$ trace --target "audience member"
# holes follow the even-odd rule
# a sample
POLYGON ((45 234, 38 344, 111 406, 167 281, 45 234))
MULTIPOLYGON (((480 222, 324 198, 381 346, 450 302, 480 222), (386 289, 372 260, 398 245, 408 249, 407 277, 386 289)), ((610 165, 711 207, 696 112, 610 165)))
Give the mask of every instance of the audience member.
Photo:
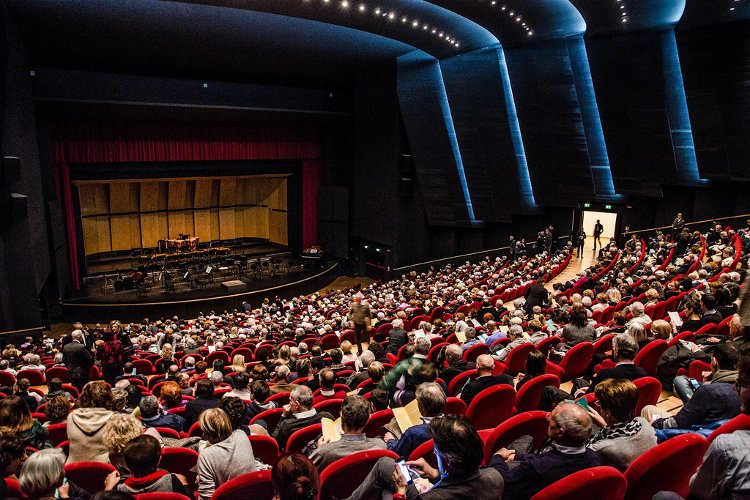
POLYGON ((356 452, 370 450, 388 448, 381 438, 369 438, 363 432, 370 415, 370 403, 361 396, 353 395, 345 397, 341 410, 341 427, 344 432, 339 441, 328 442, 321 438, 318 442, 317 449, 309 456, 320 472, 334 461, 356 452))
POLYGON ((474 397, 486 389, 493 386, 501 384, 506 384, 513 387, 513 378, 506 374, 501 374, 493 377, 492 373, 495 365, 493 358, 490 355, 482 354, 477 359, 476 363, 477 377, 472 381, 467 383, 460 392, 459 397, 469 406, 474 397))
POLYGON ((290 392, 290 403, 284 406, 284 410, 280 420, 273 432, 273 436, 278 442, 280 449, 285 449, 288 438, 294 432, 309 425, 320 423, 321 418, 329 418, 334 420, 331 414, 327 412, 318 412, 312 408, 313 399, 312 392, 307 386, 297 386, 290 392))
POLYGON ((320 481, 318 471, 311 461, 303 455, 298 453, 289 453, 281 456, 273 467, 272 474, 272 480, 277 500, 312 500, 317 498, 320 481))
MULTIPOLYGON (((416 391, 416 399, 419 411, 422 417, 422 423, 410 427, 404 431, 399 429, 391 428, 384 436, 384 440, 387 444, 388 449, 395 452, 401 457, 408 458, 412 451, 431 438, 429 427, 430 421, 436 417, 441 415, 445 404, 446 398, 442 388, 437 383, 426 383, 420 385, 416 391), (400 430, 401 434, 398 439, 391 430, 395 431, 400 430)), ((396 422, 395 427, 399 427, 396 422)))
POLYGON ((107 422, 115 414, 112 410, 112 396, 110 386, 105 381, 92 381, 85 385, 77 402, 78 408, 69 414, 67 418, 67 434, 70 445, 66 464, 90 461, 108 463, 108 454, 103 441, 104 428, 107 422))

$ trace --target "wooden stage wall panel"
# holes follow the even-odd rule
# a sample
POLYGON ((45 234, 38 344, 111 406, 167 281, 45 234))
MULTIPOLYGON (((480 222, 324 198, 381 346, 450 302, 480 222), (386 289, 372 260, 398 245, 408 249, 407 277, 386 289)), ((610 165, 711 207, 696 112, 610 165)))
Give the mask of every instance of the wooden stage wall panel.
POLYGON ((285 177, 260 177, 245 177, 111 181, 82 181, 76 183, 81 211, 85 254, 90 255, 95 253, 157 247, 159 239, 176 238, 181 234, 195 235, 203 242, 234 239, 244 237, 262 238, 288 246, 287 181, 285 177))

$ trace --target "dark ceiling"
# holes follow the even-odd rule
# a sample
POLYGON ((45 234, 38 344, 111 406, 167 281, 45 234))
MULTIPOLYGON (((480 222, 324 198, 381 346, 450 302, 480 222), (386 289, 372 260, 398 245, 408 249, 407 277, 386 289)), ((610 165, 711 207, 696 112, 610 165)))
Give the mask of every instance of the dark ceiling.
POLYGON ((725 22, 747 18, 750 14, 750 0, 544 0, 191 0, 187 2, 144 0, 3 0, 6 13, 16 24, 29 49, 32 66, 220 81, 233 81, 329 88, 348 88, 374 65, 393 64, 396 57, 418 49, 440 59, 496 44, 510 47, 585 33, 589 36, 607 35, 671 25, 680 20, 678 27, 725 22))

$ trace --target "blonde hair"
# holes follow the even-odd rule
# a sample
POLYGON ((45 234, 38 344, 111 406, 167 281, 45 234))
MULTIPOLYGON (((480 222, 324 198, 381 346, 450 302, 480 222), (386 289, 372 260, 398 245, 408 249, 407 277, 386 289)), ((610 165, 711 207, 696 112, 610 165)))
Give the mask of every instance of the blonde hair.
POLYGON ((244 355, 240 354, 233 355, 232 364, 232 369, 237 372, 246 372, 245 360, 244 355))
POLYGON ((107 451, 111 455, 119 455, 123 454, 125 446, 130 440, 143 434, 143 426, 132 414, 114 413, 105 425, 103 433, 103 443, 107 451))
POLYGON ((671 335, 672 331, 672 327, 667 321, 663 320, 654 320, 651 325, 651 331, 655 338, 660 339, 668 340, 671 335))
POLYGON ((225 411, 219 408, 213 408, 204 411, 199 418, 199 422, 200 428, 208 442, 212 444, 225 440, 230 436, 233 430, 230 419, 225 411))

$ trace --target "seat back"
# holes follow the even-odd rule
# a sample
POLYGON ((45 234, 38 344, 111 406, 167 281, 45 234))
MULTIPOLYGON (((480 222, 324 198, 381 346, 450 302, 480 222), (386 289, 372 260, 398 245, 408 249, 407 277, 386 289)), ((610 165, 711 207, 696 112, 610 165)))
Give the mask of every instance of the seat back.
POLYGON ((531 436, 533 440, 532 450, 538 449, 547 434, 548 424, 547 417, 547 413, 542 411, 529 411, 513 416, 501 423, 491 432, 484 445, 484 463, 488 463, 493 454, 501 448, 506 447, 515 440, 526 435, 531 436))
POLYGON ((750 415, 740 414, 722 425, 712 432, 707 438, 709 443, 713 442, 717 437, 723 434, 731 433, 738 430, 750 430, 750 415))
POLYGON ((327 412, 331 414, 335 420, 339 418, 341 411, 341 407, 343 403, 344 399, 328 399, 317 404, 312 407, 317 410, 318 413, 323 412, 327 412))
POLYGON ((535 410, 539 409, 542 392, 545 387, 549 386, 560 387, 560 380, 558 376, 551 374, 544 374, 533 378, 524 384, 515 396, 514 407, 514 413, 521 413, 527 411, 535 410))
POLYGON ((134 360, 133 364, 137 374, 144 375, 150 375, 155 373, 154 367, 151 361, 147 360, 134 360))
POLYGON ((561 342, 561 338, 553 335, 540 341, 536 346, 537 350, 543 353, 546 358, 549 354, 549 351, 556 345, 561 342))
POLYGON ((588 342, 581 342, 573 347, 566 353, 561 362, 560 367, 564 370, 563 381, 571 380, 583 376, 592 359, 594 348, 592 343, 588 342))
POLYGON ((612 333, 604 335, 595 341, 593 345, 594 347, 594 354, 606 355, 605 353, 612 350, 613 340, 616 335, 617 334, 612 333))
POLYGON ((258 414, 251 419, 251 424, 255 423, 259 420, 265 420, 269 434, 272 434, 279 422, 282 414, 284 410, 283 408, 274 408, 272 409, 266 410, 258 414))
POLYGON ((504 361, 507 366, 507 373, 514 375, 525 371, 526 359, 528 355, 532 350, 537 350, 533 343, 528 342, 518 345, 511 350, 504 361))
POLYGON ((259 435, 249 435, 249 440, 253 449, 254 457, 266 464, 273 466, 276 464, 280 455, 280 451, 276 440, 269 436, 259 435))
POLYGON ((80 462, 64 465, 65 475, 69 481, 75 484, 92 495, 104 489, 104 482, 106 477, 116 469, 110 464, 95 462, 80 462))
POLYGON ((468 362, 475 362, 478 357, 482 354, 486 354, 489 352, 489 348, 485 343, 480 343, 470 347, 465 351, 463 355, 463 359, 468 362))
POLYGON ((205 361, 209 366, 213 366, 213 362, 218 359, 219 359, 225 362, 225 364, 229 364, 230 360, 229 355, 226 351, 220 350, 216 350, 208 354, 205 361))
POLYGON ((642 367, 648 375, 652 377, 656 375, 659 360, 668 347, 666 340, 658 339, 650 342, 641 350, 639 351, 634 360, 635 365, 642 367))
POLYGON ((287 453, 301 452, 306 445, 317 436, 322 433, 322 424, 313 424, 300 429, 292 433, 288 438, 285 451, 287 453))
POLYGON ((689 480, 701 464, 703 455, 708 447, 708 441, 700 435, 695 433, 687 433, 672 438, 647 451, 633 462, 624 473, 628 483, 626 497, 630 499, 651 499, 658 491, 672 491, 683 497, 687 497, 690 491, 689 486, 689 480))
POLYGON ((162 449, 161 456, 160 467, 172 473, 184 475, 187 479, 189 484, 195 484, 196 476, 195 470, 199 454, 194 450, 186 448, 167 447, 162 449))
POLYGON ((377 411, 371 414, 363 432, 370 438, 381 437, 385 434, 385 430, 383 426, 390 422, 393 417, 393 411, 389 408, 383 410, 377 411))
POLYGON ((421 444, 416 448, 412 451, 408 458, 409 461, 413 461, 422 458, 433 467, 438 468, 437 459, 434 453, 434 439, 429 439, 429 440, 421 444))
POLYGON ((38 370, 28 369, 23 369, 17 372, 16 379, 21 379, 25 378, 29 380, 30 385, 34 386, 39 385, 44 385, 46 382, 45 378, 44 373, 38 370))
POLYGON ((492 428, 496 426, 508 418, 512 415, 514 399, 516 394, 513 388, 507 385, 501 384, 502 385, 493 386, 483 390, 473 398, 467 410, 466 415, 468 419, 472 422, 477 430, 492 428))
POLYGON ((339 347, 340 343, 339 337, 335 334, 326 334, 321 338, 320 343, 322 350, 328 350, 333 349, 339 347))
POLYGON ((256 471, 241 475, 228 481, 217 488, 212 497, 212 500, 244 500, 250 498, 261 500, 271 500, 275 495, 270 468, 269 470, 256 471))
POLYGON ((437 360, 437 358, 442 347, 449 345, 447 342, 439 342, 441 343, 434 344, 428 353, 428 358, 431 362, 435 363, 437 360))
MULTIPOLYGON (((358 486, 362 483, 378 460, 383 457, 389 457, 395 460, 399 458, 394 452, 386 450, 370 450, 352 454, 329 465, 320 475, 320 487, 318 499, 323 500, 331 500, 335 498, 348 498, 358 486)), ((220 500, 214 497, 214 500, 220 500)))
POLYGON ((180 493, 168 492, 148 492, 150 493, 145 493, 134 495, 135 500, 185 500, 190 498, 180 493))
POLYGON ((635 415, 640 415, 642 409, 648 405, 656 405, 661 395, 662 387, 661 382, 656 378, 648 376, 634 380, 634 384, 636 385, 638 392, 638 400, 636 406, 635 415))
POLYGON ((616 307, 614 306, 609 306, 603 310, 600 318, 600 322, 604 324, 606 324, 610 321, 611 321, 616 311, 616 307))
POLYGON ((63 423, 49 425, 48 430, 49 431, 48 440, 55 446, 56 446, 65 441, 68 440, 67 433, 67 422, 61 422, 63 423))
POLYGON ((272 395, 267 398, 266 402, 272 401, 276 402, 280 406, 282 406, 290 403, 290 392, 286 392, 280 392, 272 395))
POLYGON ((627 486, 627 481, 622 473, 613 467, 601 466, 582 470, 567 476, 546 487, 533 496, 531 500, 550 500, 584 498, 593 498, 611 500, 623 500, 627 486))
POLYGON ((443 408, 443 414, 461 415, 465 415, 467 410, 467 406, 465 402, 460 398, 456 397, 448 397, 445 404, 443 408))
POLYGON ((450 396, 456 396, 457 393, 461 391, 461 390, 468 381, 475 379, 478 373, 476 369, 470 369, 472 370, 467 370, 457 375, 453 378, 449 384, 448 388, 448 392, 450 396))
POLYGON ((46 377, 49 379, 58 378, 64 383, 70 383, 71 381, 66 367, 52 367, 46 370, 46 377))

